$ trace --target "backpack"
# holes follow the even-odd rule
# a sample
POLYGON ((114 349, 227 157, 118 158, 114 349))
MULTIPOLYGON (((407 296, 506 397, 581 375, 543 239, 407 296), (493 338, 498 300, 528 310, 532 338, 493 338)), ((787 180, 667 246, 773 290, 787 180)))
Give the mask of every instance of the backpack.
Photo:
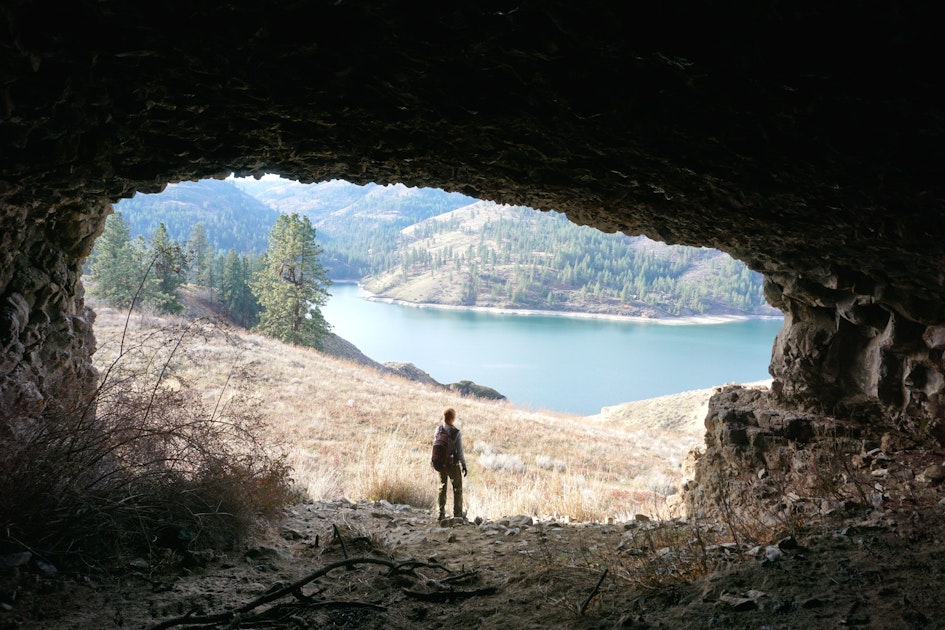
POLYGON ((437 429, 434 437, 431 460, 431 466, 438 472, 446 472, 452 453, 454 436, 450 429, 442 426, 437 429))

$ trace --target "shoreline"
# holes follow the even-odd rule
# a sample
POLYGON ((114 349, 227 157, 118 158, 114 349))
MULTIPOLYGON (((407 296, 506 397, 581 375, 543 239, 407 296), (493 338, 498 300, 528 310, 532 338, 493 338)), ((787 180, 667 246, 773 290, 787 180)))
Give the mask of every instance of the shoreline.
POLYGON ((721 324, 753 320, 781 320, 784 316, 708 315, 661 318, 595 313, 584 313, 569 311, 550 311, 534 309, 519 309, 476 306, 464 306, 429 303, 421 303, 379 296, 363 288, 360 283, 356 283, 365 300, 415 308, 478 312, 522 316, 536 316, 559 317, 577 319, 599 320, 666 325, 694 325, 721 324))

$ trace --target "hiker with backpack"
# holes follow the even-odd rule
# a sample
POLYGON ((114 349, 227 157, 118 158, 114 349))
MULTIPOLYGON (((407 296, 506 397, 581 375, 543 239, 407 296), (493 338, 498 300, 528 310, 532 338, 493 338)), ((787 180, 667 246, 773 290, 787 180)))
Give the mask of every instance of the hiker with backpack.
POLYGON ((433 452, 431 459, 431 465, 439 474, 438 501, 439 512, 438 520, 444 520, 448 480, 452 483, 453 493, 453 516, 457 518, 463 518, 463 478, 468 473, 464 455, 461 431, 454 426, 456 415, 454 408, 449 408, 444 411, 442 424, 438 425, 434 435, 433 452))

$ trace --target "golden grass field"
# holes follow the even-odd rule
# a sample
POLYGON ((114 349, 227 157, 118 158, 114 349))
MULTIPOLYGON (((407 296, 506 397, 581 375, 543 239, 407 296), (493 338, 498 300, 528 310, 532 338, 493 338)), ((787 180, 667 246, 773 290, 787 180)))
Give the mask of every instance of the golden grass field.
POLYGON ((702 445, 704 407, 712 389, 606 408, 600 415, 587 417, 519 407, 509 402, 468 398, 302 347, 292 346, 206 318, 192 320, 122 312, 96 305, 95 331, 99 348, 93 359, 102 372, 116 359, 126 324, 123 362, 144 361, 169 368, 164 378, 176 386, 198 388, 211 407, 224 414, 228 405, 254 405, 263 418, 264 437, 291 468, 296 491, 313 499, 383 500, 433 509, 437 479, 429 464, 431 438, 445 408, 455 407, 463 437, 469 471, 465 484, 467 518, 493 518, 515 514, 583 521, 625 520, 638 513, 662 516, 673 514, 676 490, 682 478, 682 464, 689 451, 702 445))

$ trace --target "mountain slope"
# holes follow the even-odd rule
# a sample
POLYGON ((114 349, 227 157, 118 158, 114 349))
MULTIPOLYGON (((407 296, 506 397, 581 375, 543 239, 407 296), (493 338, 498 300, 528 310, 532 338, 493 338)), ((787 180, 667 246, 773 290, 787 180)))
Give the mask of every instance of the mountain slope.
POLYGON ((234 178, 234 184, 260 201, 281 212, 297 212, 309 217, 318 232, 318 238, 324 250, 323 262, 333 278, 357 279, 385 268, 389 263, 387 258, 400 230, 405 227, 477 201, 463 195, 430 188, 412 188, 399 184, 385 186, 370 184, 362 186, 339 180, 310 184, 304 184, 269 175, 257 180, 250 178, 234 178))
POLYGON ((564 215, 480 201, 402 229, 387 268, 364 280, 365 288, 381 297, 421 303, 578 312, 650 317, 713 315, 775 315, 779 313, 764 302, 761 277, 718 250, 665 245, 643 237, 609 234, 570 223, 564 215))
POLYGON ((265 176, 259 180, 248 178, 233 178, 233 182, 237 187, 270 207, 283 213, 296 212, 308 216, 317 229, 329 239, 338 238, 341 234, 368 227, 373 228, 394 224, 401 228, 477 201, 463 195, 430 188, 412 188, 399 184, 383 186, 375 184, 357 185, 342 180, 305 184, 272 176, 265 176))
POLYGON ((129 224, 132 235, 149 237, 162 221, 165 225, 172 240, 186 243, 195 224, 202 223, 206 229, 209 242, 217 252, 224 252, 231 248, 240 253, 261 253, 266 250, 269 232, 278 215, 277 211, 242 191, 230 181, 209 179, 196 182, 184 182, 168 185, 161 194, 138 194, 115 205, 115 210, 122 213, 129 224))

